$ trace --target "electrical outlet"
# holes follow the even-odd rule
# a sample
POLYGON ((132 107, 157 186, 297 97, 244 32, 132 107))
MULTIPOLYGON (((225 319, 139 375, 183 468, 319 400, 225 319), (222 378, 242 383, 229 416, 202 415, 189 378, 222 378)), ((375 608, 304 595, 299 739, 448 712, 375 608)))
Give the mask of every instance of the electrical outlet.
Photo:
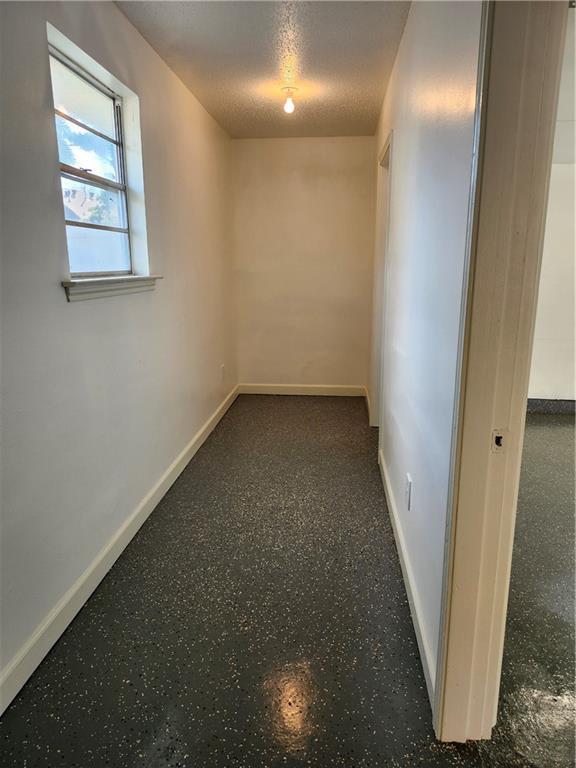
POLYGON ((409 512, 411 510, 412 494, 412 479, 410 474, 406 472, 405 485, 405 502, 406 508, 409 512))

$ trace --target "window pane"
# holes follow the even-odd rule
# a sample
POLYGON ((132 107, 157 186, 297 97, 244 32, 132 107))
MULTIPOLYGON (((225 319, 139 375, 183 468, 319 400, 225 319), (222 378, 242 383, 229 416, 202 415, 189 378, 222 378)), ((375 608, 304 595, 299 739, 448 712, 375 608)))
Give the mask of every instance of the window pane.
POLYGON ((60 161, 67 164, 105 178, 120 182, 116 146, 109 142, 57 115, 56 116, 56 124, 60 161))
POLYGON ((131 270, 128 240, 128 236, 122 233, 71 226, 66 226, 67 234, 68 252, 71 274, 82 273, 127 271, 131 270))
POLYGON ((51 55, 50 61, 54 106, 58 110, 70 115, 100 132, 115 139, 114 103, 112 99, 91 85, 51 55))
POLYGON ((66 219, 70 221, 78 221, 115 227, 126 228, 126 222, 124 200, 124 196, 121 191, 113 189, 106 189, 62 176, 61 180, 64 206, 66 219))

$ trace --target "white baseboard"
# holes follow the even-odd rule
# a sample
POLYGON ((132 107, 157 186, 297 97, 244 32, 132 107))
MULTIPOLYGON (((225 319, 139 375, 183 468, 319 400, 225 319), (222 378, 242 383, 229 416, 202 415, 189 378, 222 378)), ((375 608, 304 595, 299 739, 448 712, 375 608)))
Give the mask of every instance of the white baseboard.
POLYGON ((29 638, 22 648, 0 674, 0 714, 5 710, 54 644, 60 637, 141 526, 210 434, 237 397, 238 391, 236 386, 218 407, 161 477, 120 528, 99 553, 90 565, 54 607, 29 638))
POLYGON ((367 386, 365 390, 365 393, 366 409, 367 407, 369 425, 372 426, 371 407, 371 403, 368 389, 367 386))
POLYGON ((238 386, 239 394, 294 395, 340 396, 356 396, 363 397, 366 393, 365 387, 361 385, 320 385, 304 384, 300 385, 286 384, 243 383, 238 386))
POLYGON ((434 694, 436 675, 436 662, 427 638, 422 618, 421 602, 419 598, 407 549, 400 522, 398 510, 382 450, 378 450, 378 460, 397 548, 416 636, 423 668, 428 693, 432 709, 434 710, 435 700, 434 694))
POLYGON ((368 414, 369 427, 379 427, 379 424, 375 416, 373 411, 370 397, 368 387, 366 387, 365 391, 365 395, 368 414))

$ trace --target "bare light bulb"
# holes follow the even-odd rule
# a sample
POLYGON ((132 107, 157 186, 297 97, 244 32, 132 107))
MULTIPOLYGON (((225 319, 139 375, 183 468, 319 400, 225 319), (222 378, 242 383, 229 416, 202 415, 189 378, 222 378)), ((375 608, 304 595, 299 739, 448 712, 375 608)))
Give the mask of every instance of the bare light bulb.
POLYGON ((281 91, 286 95, 286 100, 283 107, 285 114, 291 114, 295 111, 295 106, 293 98, 298 89, 292 86, 284 86, 281 91))

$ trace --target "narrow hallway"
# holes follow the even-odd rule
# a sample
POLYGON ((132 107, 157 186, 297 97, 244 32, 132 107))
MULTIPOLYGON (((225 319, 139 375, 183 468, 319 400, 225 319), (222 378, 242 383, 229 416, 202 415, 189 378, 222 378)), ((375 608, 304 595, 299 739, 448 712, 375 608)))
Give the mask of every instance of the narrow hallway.
POLYGON ((537 465, 543 472, 554 459, 554 488, 521 495, 502 693, 500 683, 526 399, 574 402, 573 361, 573 233, 564 220, 574 180, 574 30, 569 3, 306 0, 0 3, 0 425, 0 768, 451 768, 567 768, 573 757, 573 625, 569 623, 574 565, 555 505, 567 514, 566 436, 549 451, 541 429, 537 465))
POLYGON ((426 766, 479 765, 475 746, 438 744, 434 739, 425 685, 376 459, 377 431, 369 429, 363 398, 240 396, 6 713, 0 725, 4 766, 130 767, 225 766, 426 766))

